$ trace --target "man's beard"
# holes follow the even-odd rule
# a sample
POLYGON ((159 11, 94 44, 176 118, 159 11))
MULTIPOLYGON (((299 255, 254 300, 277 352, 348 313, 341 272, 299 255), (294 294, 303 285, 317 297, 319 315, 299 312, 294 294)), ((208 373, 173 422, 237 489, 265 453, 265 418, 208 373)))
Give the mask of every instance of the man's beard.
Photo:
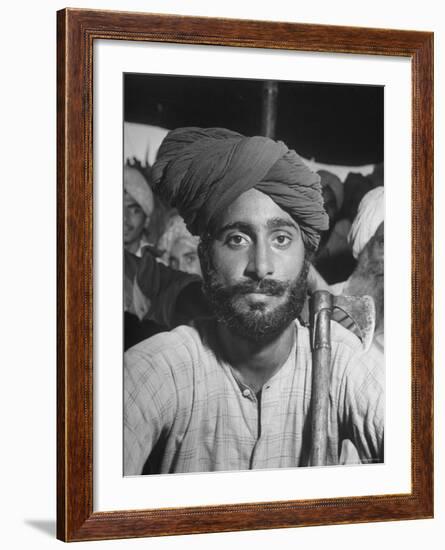
POLYGON ((257 281, 247 279, 228 287, 217 282, 217 274, 213 267, 203 266, 203 289, 217 319, 227 327, 233 333, 252 342, 270 342, 282 333, 300 314, 305 302, 307 294, 307 276, 310 263, 306 258, 302 268, 296 279, 285 282, 269 279, 264 279, 257 281), (274 308, 268 310, 263 302, 246 304, 245 300, 242 310, 238 302, 240 298, 251 293, 260 293, 268 296, 281 297, 287 295, 286 300, 274 308))

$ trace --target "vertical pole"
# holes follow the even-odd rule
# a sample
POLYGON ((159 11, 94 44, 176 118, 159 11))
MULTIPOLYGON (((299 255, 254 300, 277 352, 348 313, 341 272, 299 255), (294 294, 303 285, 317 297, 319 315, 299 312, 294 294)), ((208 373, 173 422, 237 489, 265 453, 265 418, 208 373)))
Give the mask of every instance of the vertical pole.
POLYGON ((276 81, 268 80, 263 83, 262 98, 262 112, 261 135, 274 139, 276 130, 277 104, 278 88, 278 84, 276 81))
POLYGON ((330 326, 332 311, 332 295, 327 291, 314 291, 311 301, 312 355, 312 383, 311 406, 311 425, 312 445, 310 459, 310 466, 321 466, 327 463, 327 432, 329 401, 329 394, 331 374, 331 349, 330 326))

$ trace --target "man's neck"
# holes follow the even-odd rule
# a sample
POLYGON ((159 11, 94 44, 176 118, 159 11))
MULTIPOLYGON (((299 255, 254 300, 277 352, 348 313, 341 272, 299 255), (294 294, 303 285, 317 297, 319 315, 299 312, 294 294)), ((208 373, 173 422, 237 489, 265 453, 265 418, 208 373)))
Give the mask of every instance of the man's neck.
POLYGON ((256 392, 260 390, 264 383, 272 377, 283 365, 286 361, 289 355, 295 341, 296 330, 295 323, 291 323, 282 333, 273 340, 269 342, 255 342, 243 338, 235 334, 224 325, 218 323, 218 338, 224 357, 227 361, 237 372, 242 382, 249 386, 256 392))

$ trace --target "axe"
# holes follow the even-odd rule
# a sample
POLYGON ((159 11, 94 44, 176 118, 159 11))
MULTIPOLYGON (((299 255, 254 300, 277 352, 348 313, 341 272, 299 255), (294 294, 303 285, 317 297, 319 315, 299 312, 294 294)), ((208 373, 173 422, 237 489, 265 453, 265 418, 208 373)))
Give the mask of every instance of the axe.
POLYGON ((311 423, 312 445, 309 464, 313 466, 325 465, 327 458, 327 434, 329 393, 331 378, 331 340, 330 336, 331 320, 335 320, 356 334, 362 343, 364 351, 368 350, 372 341, 375 323, 375 310, 373 298, 369 296, 335 296, 325 290, 318 290, 313 293, 310 304, 310 317, 312 352, 312 382, 311 405, 311 423))

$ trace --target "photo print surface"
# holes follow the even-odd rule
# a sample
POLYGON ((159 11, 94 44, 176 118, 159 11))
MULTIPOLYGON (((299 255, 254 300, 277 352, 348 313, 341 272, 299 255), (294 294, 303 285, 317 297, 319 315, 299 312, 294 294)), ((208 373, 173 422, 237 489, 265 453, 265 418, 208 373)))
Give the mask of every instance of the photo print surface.
POLYGON ((384 94, 382 86, 220 78, 124 73, 123 169, 124 341, 124 476, 379 463, 384 461, 384 160, 383 156, 384 94))

